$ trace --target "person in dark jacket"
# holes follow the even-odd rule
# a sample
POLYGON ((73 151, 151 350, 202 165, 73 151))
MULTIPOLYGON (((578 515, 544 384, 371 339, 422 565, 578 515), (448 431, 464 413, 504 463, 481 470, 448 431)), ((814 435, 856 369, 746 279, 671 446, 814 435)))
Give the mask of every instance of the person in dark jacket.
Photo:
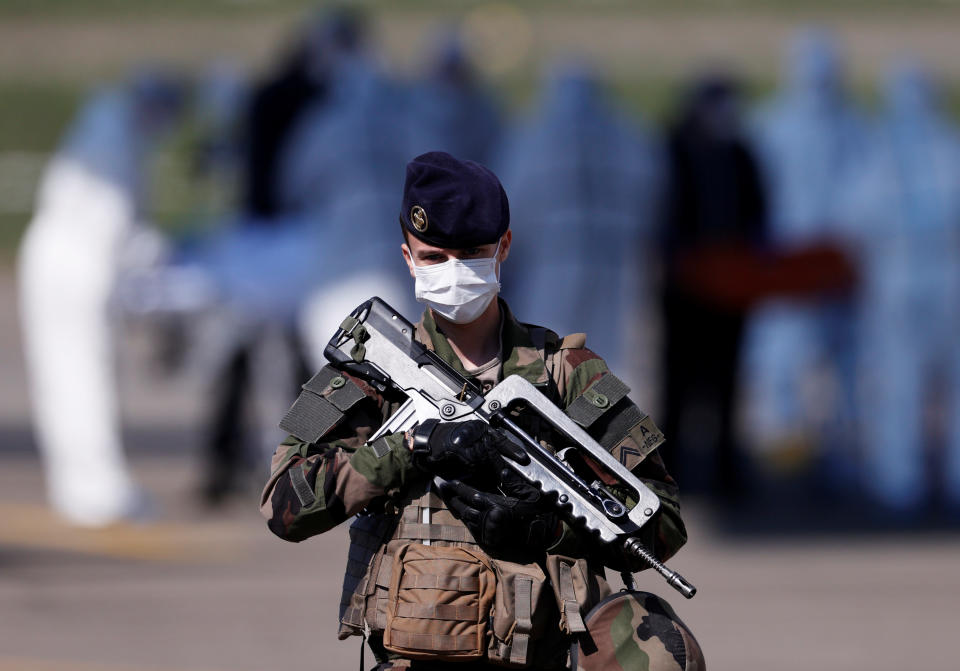
POLYGON ((669 134, 662 240, 666 271, 662 294, 664 325, 664 376, 665 432, 673 441, 673 448, 664 454, 668 467, 686 486, 695 489, 713 488, 723 497, 738 498, 744 491, 734 428, 737 371, 746 307, 715 300, 708 286, 692 280, 688 271, 696 259, 753 244, 762 239, 766 218, 766 204, 757 162, 741 131, 738 88, 730 77, 715 75, 700 80, 692 88, 669 134), (690 452, 696 447, 713 456, 706 458, 691 458, 690 452))

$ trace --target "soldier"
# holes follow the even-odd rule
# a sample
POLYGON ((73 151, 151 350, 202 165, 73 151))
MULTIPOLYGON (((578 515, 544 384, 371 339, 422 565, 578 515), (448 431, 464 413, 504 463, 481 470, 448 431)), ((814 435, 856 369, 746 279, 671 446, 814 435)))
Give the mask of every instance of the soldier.
MULTIPOLYGON (((379 670, 448 668, 451 660, 464 670, 503 667, 565 669, 571 641, 588 630, 590 610, 610 594, 603 568, 640 569, 558 518, 538 489, 500 470, 495 443, 497 435, 478 420, 461 423, 424 422, 407 434, 388 434, 370 443, 368 439, 405 399, 390 392, 379 393, 363 380, 328 366, 313 378, 328 409, 309 431, 289 436, 275 453, 271 474, 260 503, 272 533, 295 542, 326 531, 355 515, 340 611, 339 638, 367 633, 379 670), (450 482, 437 493, 428 484, 436 474, 450 482)), ((651 420, 627 398, 624 384, 592 421, 576 414, 576 401, 589 389, 612 374, 602 359, 586 348, 583 333, 561 338, 552 331, 518 322, 498 295, 501 264, 507 259, 512 242, 507 198, 496 176, 481 165, 432 151, 408 163, 400 218, 405 241, 400 248, 415 284, 415 295, 428 306, 416 328, 416 339, 486 391, 508 375, 519 375, 531 382, 603 444, 661 498, 657 517, 642 528, 642 540, 661 560, 672 556, 686 540, 676 487, 656 450, 663 438, 651 420)), ((623 662, 626 668, 703 669, 702 656, 693 639, 663 602, 649 594, 651 600, 621 609, 626 629, 591 633, 600 650, 615 646, 617 659, 650 660, 638 666, 623 662), (654 619, 668 626, 647 627, 654 619)), ((532 420, 522 427, 550 446, 551 436, 532 420)))
MULTIPOLYGON (((743 329, 747 313, 744 305, 723 305, 709 294, 709 288, 694 285, 683 275, 695 256, 748 248, 762 241, 766 216, 765 197, 755 155, 741 130, 739 114, 740 93, 734 80, 725 74, 713 74, 696 83, 669 133, 663 214, 662 247, 665 269, 662 291, 664 377, 663 381, 664 427, 673 442, 665 461, 689 492, 693 484, 729 501, 743 500, 748 485, 743 476, 743 458, 735 436, 736 400, 739 396, 737 378, 743 329), (716 418, 714 422, 701 422, 707 429, 689 425, 681 432, 682 418, 696 411, 716 418), (706 446, 699 459, 683 459, 699 443, 706 446)), ((709 283, 715 286, 715 276, 709 275, 709 283)))

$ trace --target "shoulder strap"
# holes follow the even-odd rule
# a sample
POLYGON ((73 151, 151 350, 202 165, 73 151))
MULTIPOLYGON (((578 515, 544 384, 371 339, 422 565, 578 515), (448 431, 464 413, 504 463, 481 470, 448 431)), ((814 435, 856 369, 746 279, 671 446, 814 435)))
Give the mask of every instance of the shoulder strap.
POLYGON ((547 372, 547 395, 554 404, 559 403, 560 396, 558 387, 554 376, 555 356, 560 343, 560 338, 556 333, 544 327, 528 325, 528 328, 532 343, 538 354, 544 362, 547 372))

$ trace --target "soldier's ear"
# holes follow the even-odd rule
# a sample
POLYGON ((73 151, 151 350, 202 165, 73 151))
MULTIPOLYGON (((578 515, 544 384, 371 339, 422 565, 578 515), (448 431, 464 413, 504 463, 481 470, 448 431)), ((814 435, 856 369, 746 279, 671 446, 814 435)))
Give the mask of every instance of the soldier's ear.
POLYGON ((497 262, 502 263, 507 259, 512 241, 512 232, 509 228, 500 239, 500 248, 497 262))
POLYGON ((404 260, 406 262, 410 276, 414 278, 416 277, 414 269, 414 264, 412 259, 412 255, 408 244, 405 243, 401 244, 401 249, 404 260))

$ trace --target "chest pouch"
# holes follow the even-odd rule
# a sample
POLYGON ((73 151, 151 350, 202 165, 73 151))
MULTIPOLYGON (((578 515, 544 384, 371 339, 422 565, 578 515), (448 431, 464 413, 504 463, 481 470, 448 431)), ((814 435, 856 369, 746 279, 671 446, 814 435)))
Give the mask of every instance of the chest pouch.
POLYGON ((558 616, 552 593, 543 570, 536 563, 521 564, 495 559, 491 561, 497 574, 495 606, 493 610, 491 635, 488 647, 488 660, 493 666, 528 667, 537 661, 537 668, 541 668, 543 658, 552 654, 539 648, 551 621, 555 623, 558 616))
POLYGON ((453 661, 483 658, 487 648, 488 625, 496 591, 496 576, 489 559, 482 553, 468 548, 427 546, 417 543, 410 543, 398 549, 394 556, 383 643, 386 649, 407 658, 453 661))

